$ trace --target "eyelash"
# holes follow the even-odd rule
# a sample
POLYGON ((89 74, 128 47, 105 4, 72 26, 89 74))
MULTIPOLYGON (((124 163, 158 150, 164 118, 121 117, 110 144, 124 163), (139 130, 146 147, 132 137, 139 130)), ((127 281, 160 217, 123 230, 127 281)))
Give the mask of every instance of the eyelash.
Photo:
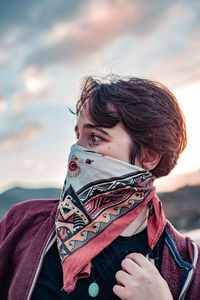
MULTIPOLYGON (((105 139, 99 135, 95 133, 89 132, 86 135, 86 133, 84 134, 88 141, 88 143, 90 146, 91 147, 95 145, 97 145, 103 141, 105 141, 105 139), (95 139, 96 138, 99 140, 95 141, 95 139)), ((77 134, 76 137, 77 141, 80 137, 80 135, 77 134)))
POLYGON ((91 139, 93 144, 94 142, 94 144, 99 142, 103 140, 103 138, 96 134, 91 134, 91 139), (95 137, 99 139, 101 140, 99 141, 94 141, 94 139, 95 137))
MULTIPOLYGON (((90 133, 92 134, 89 134, 89 143, 94 144, 98 143, 99 142, 104 140, 102 137, 94 133, 90 133), (101 140, 99 141, 94 141, 95 136, 96 137, 99 139, 101 140)), ((77 141, 79 139, 79 135, 77 135, 76 137, 77 141)))

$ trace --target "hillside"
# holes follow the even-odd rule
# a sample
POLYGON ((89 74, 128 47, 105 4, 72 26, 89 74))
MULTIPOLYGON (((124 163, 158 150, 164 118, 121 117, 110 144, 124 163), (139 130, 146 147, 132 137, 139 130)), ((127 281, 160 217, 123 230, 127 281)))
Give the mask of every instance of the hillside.
POLYGON ((165 213, 168 218, 177 229, 200 228, 200 186, 186 186, 173 192, 163 193, 158 193, 159 197, 162 201, 165 213))
POLYGON ((11 206, 19 202, 32 199, 58 198, 60 195, 61 190, 56 188, 48 188, 32 189, 19 187, 15 187, 13 188, 8 190, 0 194, 0 219, 2 218, 11 206))
MULTIPOLYGON (((165 213, 168 218, 177 229, 186 230, 184 229, 196 228, 200 227, 200 186, 186 186, 177 190, 177 191, 165 193, 159 193, 158 195, 162 201, 165 213)), ((16 203, 30 199, 45 198, 58 198, 61 190, 56 188, 29 189, 25 188, 17 187, 8 190, 0 195, 0 219, 3 217, 10 207, 16 203)))

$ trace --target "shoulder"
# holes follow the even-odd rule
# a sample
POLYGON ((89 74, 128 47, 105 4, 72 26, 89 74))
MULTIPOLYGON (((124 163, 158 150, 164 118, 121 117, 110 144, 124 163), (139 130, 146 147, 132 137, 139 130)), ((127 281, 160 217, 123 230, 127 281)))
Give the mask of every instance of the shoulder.
POLYGON ((38 215, 46 217, 46 216, 50 214, 53 208, 56 207, 59 202, 59 199, 35 199, 33 200, 29 200, 21 202, 17 204, 13 205, 6 215, 5 218, 9 218, 18 219, 26 218, 38 215))
POLYGON ((41 213, 46 213, 50 211, 59 201, 58 197, 57 199, 39 199, 27 200, 16 204, 10 209, 10 213, 13 209, 13 211, 23 212, 27 212, 32 213, 30 212, 41 213))
POLYGON ((36 199, 32 200, 28 200, 23 202, 21 202, 12 206, 0 223, 0 239, 14 228, 18 228, 19 226, 24 227, 28 224, 39 223, 45 220, 49 217, 55 218, 56 213, 58 204, 59 203, 59 199, 36 199))

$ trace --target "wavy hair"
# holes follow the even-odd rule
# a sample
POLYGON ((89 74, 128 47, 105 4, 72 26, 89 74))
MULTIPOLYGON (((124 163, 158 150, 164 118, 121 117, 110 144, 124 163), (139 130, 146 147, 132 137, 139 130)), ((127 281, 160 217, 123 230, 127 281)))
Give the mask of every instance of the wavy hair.
POLYGON ((90 76, 85 78, 82 84, 81 94, 76 107, 76 114, 87 99, 89 102, 89 108, 92 120, 96 125, 107 128, 111 128, 120 122, 129 135, 132 141, 132 146, 130 150, 130 163, 134 164, 136 155, 141 151, 141 147, 145 146, 157 153, 161 154, 161 158, 157 166, 151 171, 157 178, 168 174, 175 166, 180 155, 185 148, 187 143, 185 119, 183 114, 174 95, 161 83, 146 79, 136 78, 130 78, 124 79, 117 77, 111 77, 105 82, 102 80, 90 76))

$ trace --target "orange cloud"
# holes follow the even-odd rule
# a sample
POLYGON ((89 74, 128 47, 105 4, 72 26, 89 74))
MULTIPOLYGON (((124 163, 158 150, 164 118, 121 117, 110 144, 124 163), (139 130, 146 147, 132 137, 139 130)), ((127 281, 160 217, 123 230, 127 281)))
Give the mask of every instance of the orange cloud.
MULTIPOLYGON (((138 13, 136 9, 136 3, 126 0, 116 0, 114 3, 110 1, 106 1, 96 2, 91 1, 87 7, 80 14, 75 21, 58 23, 53 26, 51 30, 46 37, 46 42, 52 44, 61 42, 67 40, 73 41, 77 44, 88 47, 88 45, 101 45, 106 41, 120 34, 130 28, 130 25, 136 23, 138 20, 138 13)), ((83 48, 78 50, 84 50, 83 48)))
POLYGON ((116 38, 120 37, 121 35, 131 31, 133 26, 138 23, 140 16, 140 8, 137 2, 126 0, 106 1, 105 0, 100 2, 94 1, 89 2, 72 21, 60 22, 55 23, 50 30, 40 36, 39 41, 41 48, 32 54, 25 63, 25 65, 32 62, 40 67, 44 66, 48 63, 57 63, 60 61, 70 62, 76 58, 79 58, 84 56, 88 56, 100 50, 107 44, 111 43, 116 38))

